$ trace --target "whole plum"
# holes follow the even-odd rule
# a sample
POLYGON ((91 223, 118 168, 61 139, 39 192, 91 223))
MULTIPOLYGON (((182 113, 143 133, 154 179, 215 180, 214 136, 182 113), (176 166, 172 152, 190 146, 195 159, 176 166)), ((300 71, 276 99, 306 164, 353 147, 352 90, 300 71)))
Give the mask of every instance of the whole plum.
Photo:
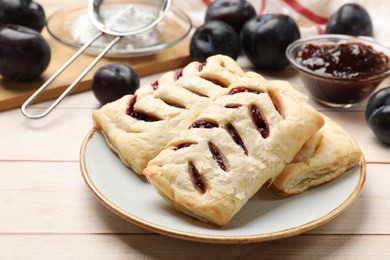
POLYGON ((372 95, 369 99, 367 105, 365 114, 366 120, 368 125, 380 141, 389 145, 390 145, 390 87, 386 87, 381 89, 372 95))
POLYGON ((103 105, 116 100, 127 94, 133 94, 139 88, 140 84, 140 80, 138 75, 134 69, 124 64, 108 64, 101 67, 94 73, 92 81, 92 90, 95 96, 99 102, 103 105))
POLYGON ((264 15, 258 16, 251 19, 246 23, 242 29, 240 36, 240 43, 243 51, 250 61, 257 67, 261 69, 277 70, 285 67, 289 64, 285 54, 287 46, 294 41, 300 38, 300 32, 298 26, 292 18, 286 15, 280 14, 266 14, 264 15))
POLYGON ((368 13, 365 8, 358 4, 354 3, 350 3, 342 6, 331 16, 327 23, 325 33, 330 34, 343 34, 356 36, 360 35, 367 36, 373 36, 373 28, 371 19, 368 13))
POLYGON ((239 37, 232 27, 224 22, 216 20, 212 20, 205 23, 201 26, 197 28, 193 35, 191 39, 190 46, 190 55, 192 60, 195 61, 203 62, 210 56, 217 54, 221 54, 229 56, 234 59, 238 58, 240 51, 239 37))
POLYGON ((0 27, 0 73, 4 78, 15 81, 28 81, 40 76, 48 66, 51 58, 51 50, 47 42, 40 34, 40 33, 32 29, 19 25, 14 25, 11 24, 0 27))
POLYGON ((239 34, 244 24, 250 19, 256 16, 256 12, 252 4, 246 0, 216 0, 211 3, 207 9, 205 17, 205 21, 215 20, 219 20, 224 22, 228 24, 239 34))
POLYGON ((365 114, 366 119, 368 122, 368 118, 372 115, 373 112, 383 106, 390 106, 390 86, 381 89, 374 93, 369 99, 366 107, 365 114))
POLYGON ((369 121, 369 126, 370 124, 372 130, 379 140, 384 143, 388 145, 390 145, 390 106, 385 106, 378 109, 370 116, 369 121))
POLYGON ((35 30, 41 32, 44 26, 46 18, 44 10, 41 5, 34 1, 30 0, 0 0, 0 26, 8 24, 16 24, 25 26, 35 30))

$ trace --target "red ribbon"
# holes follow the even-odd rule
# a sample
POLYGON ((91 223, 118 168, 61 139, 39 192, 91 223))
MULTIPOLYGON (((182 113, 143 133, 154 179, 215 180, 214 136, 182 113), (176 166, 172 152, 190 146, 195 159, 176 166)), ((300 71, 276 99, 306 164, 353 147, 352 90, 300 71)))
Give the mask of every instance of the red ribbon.
POLYGON ((328 20, 327 18, 320 16, 314 13, 310 10, 303 6, 299 1, 295 0, 285 0, 283 1, 287 4, 297 12, 309 20, 310 20, 315 23, 320 24, 326 24, 328 20))

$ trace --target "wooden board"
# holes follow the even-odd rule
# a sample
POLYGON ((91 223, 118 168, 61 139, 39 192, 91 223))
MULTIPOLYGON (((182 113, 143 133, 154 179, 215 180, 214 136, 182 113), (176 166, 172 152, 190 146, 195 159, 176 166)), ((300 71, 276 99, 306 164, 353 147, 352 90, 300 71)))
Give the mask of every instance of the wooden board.
MULTIPOLYGON (((89 90, 94 72, 102 65, 112 63, 121 63, 129 65, 135 69, 139 76, 144 76, 184 66, 189 62, 189 36, 176 45, 163 51, 150 55, 142 57, 122 58, 103 58, 83 79, 73 90, 71 93, 75 93, 83 91, 89 90)), ((55 40, 44 30, 43 35, 47 40, 51 48, 52 54, 51 61, 49 66, 39 79, 30 82, 22 83, 8 81, 0 77, 0 111, 11 109, 19 107, 52 75, 77 51, 75 49, 65 46, 55 40)), ((66 69, 35 101, 38 102, 56 98, 70 85, 95 57, 87 54, 82 54, 79 58, 66 69)))

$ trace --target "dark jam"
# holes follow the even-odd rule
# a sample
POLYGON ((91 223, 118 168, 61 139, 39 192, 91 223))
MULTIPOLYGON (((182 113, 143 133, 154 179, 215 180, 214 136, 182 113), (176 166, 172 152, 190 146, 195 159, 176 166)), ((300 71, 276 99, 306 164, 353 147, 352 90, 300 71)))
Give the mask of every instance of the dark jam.
POLYGON ((312 71, 322 74, 324 74, 338 78, 353 79, 362 79, 381 74, 389 69, 389 58, 384 54, 373 49, 371 46, 356 42, 349 42, 351 43, 317 45, 309 44, 295 54, 295 59, 302 65, 312 71))
POLYGON ((350 43, 314 45, 309 44, 295 54, 296 61, 314 73, 308 73, 304 71, 300 70, 303 82, 313 97, 320 103, 330 106, 339 107, 348 107, 359 102, 370 95, 381 82, 385 78, 380 76, 390 69, 389 57, 383 53, 375 50, 370 46, 357 42, 348 42, 350 43))

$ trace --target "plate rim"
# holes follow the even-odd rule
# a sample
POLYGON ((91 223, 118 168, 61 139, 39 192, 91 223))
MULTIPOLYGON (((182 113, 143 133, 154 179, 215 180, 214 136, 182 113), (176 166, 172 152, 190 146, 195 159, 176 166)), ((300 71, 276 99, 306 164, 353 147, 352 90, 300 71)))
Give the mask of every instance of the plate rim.
POLYGON ((99 201, 107 208, 125 220, 147 230, 163 235, 190 241, 199 242, 221 244, 239 244, 263 242, 295 236, 316 228, 327 223, 338 216, 350 207, 362 192, 366 178, 366 161, 362 152, 359 164, 360 172, 359 180, 353 191, 345 200, 345 201, 323 216, 317 219, 298 226, 279 231, 255 235, 233 236, 218 236, 198 234, 190 232, 175 230, 154 224, 139 218, 124 210, 116 205, 100 191, 98 187, 93 182, 88 173, 85 160, 85 152, 89 142, 96 133, 100 134, 100 131, 93 126, 88 132, 82 143, 80 150, 79 161, 81 171, 84 181, 99 201))
MULTIPOLYGON (((116 58, 123 58, 140 57, 154 54, 155 53, 167 49, 176 45, 185 39, 189 35, 193 28, 193 23, 190 17, 184 12, 178 8, 173 5, 170 8, 169 12, 174 12, 174 15, 178 13, 185 18, 188 25, 188 28, 183 35, 182 35, 175 40, 162 44, 161 43, 141 48, 138 48, 131 51, 126 51, 110 50, 106 53, 105 57, 116 58)), ((87 11, 88 6, 84 4, 74 4, 60 9, 52 13, 46 20, 45 24, 45 28, 50 36, 54 39, 59 43, 72 48, 78 50, 83 47, 84 44, 72 43, 64 40, 56 34, 53 31, 49 25, 53 18, 64 12, 75 11, 79 11, 84 9, 87 11)), ((99 48, 90 46, 84 51, 88 54, 92 55, 96 55, 103 51, 104 48, 99 48)))

